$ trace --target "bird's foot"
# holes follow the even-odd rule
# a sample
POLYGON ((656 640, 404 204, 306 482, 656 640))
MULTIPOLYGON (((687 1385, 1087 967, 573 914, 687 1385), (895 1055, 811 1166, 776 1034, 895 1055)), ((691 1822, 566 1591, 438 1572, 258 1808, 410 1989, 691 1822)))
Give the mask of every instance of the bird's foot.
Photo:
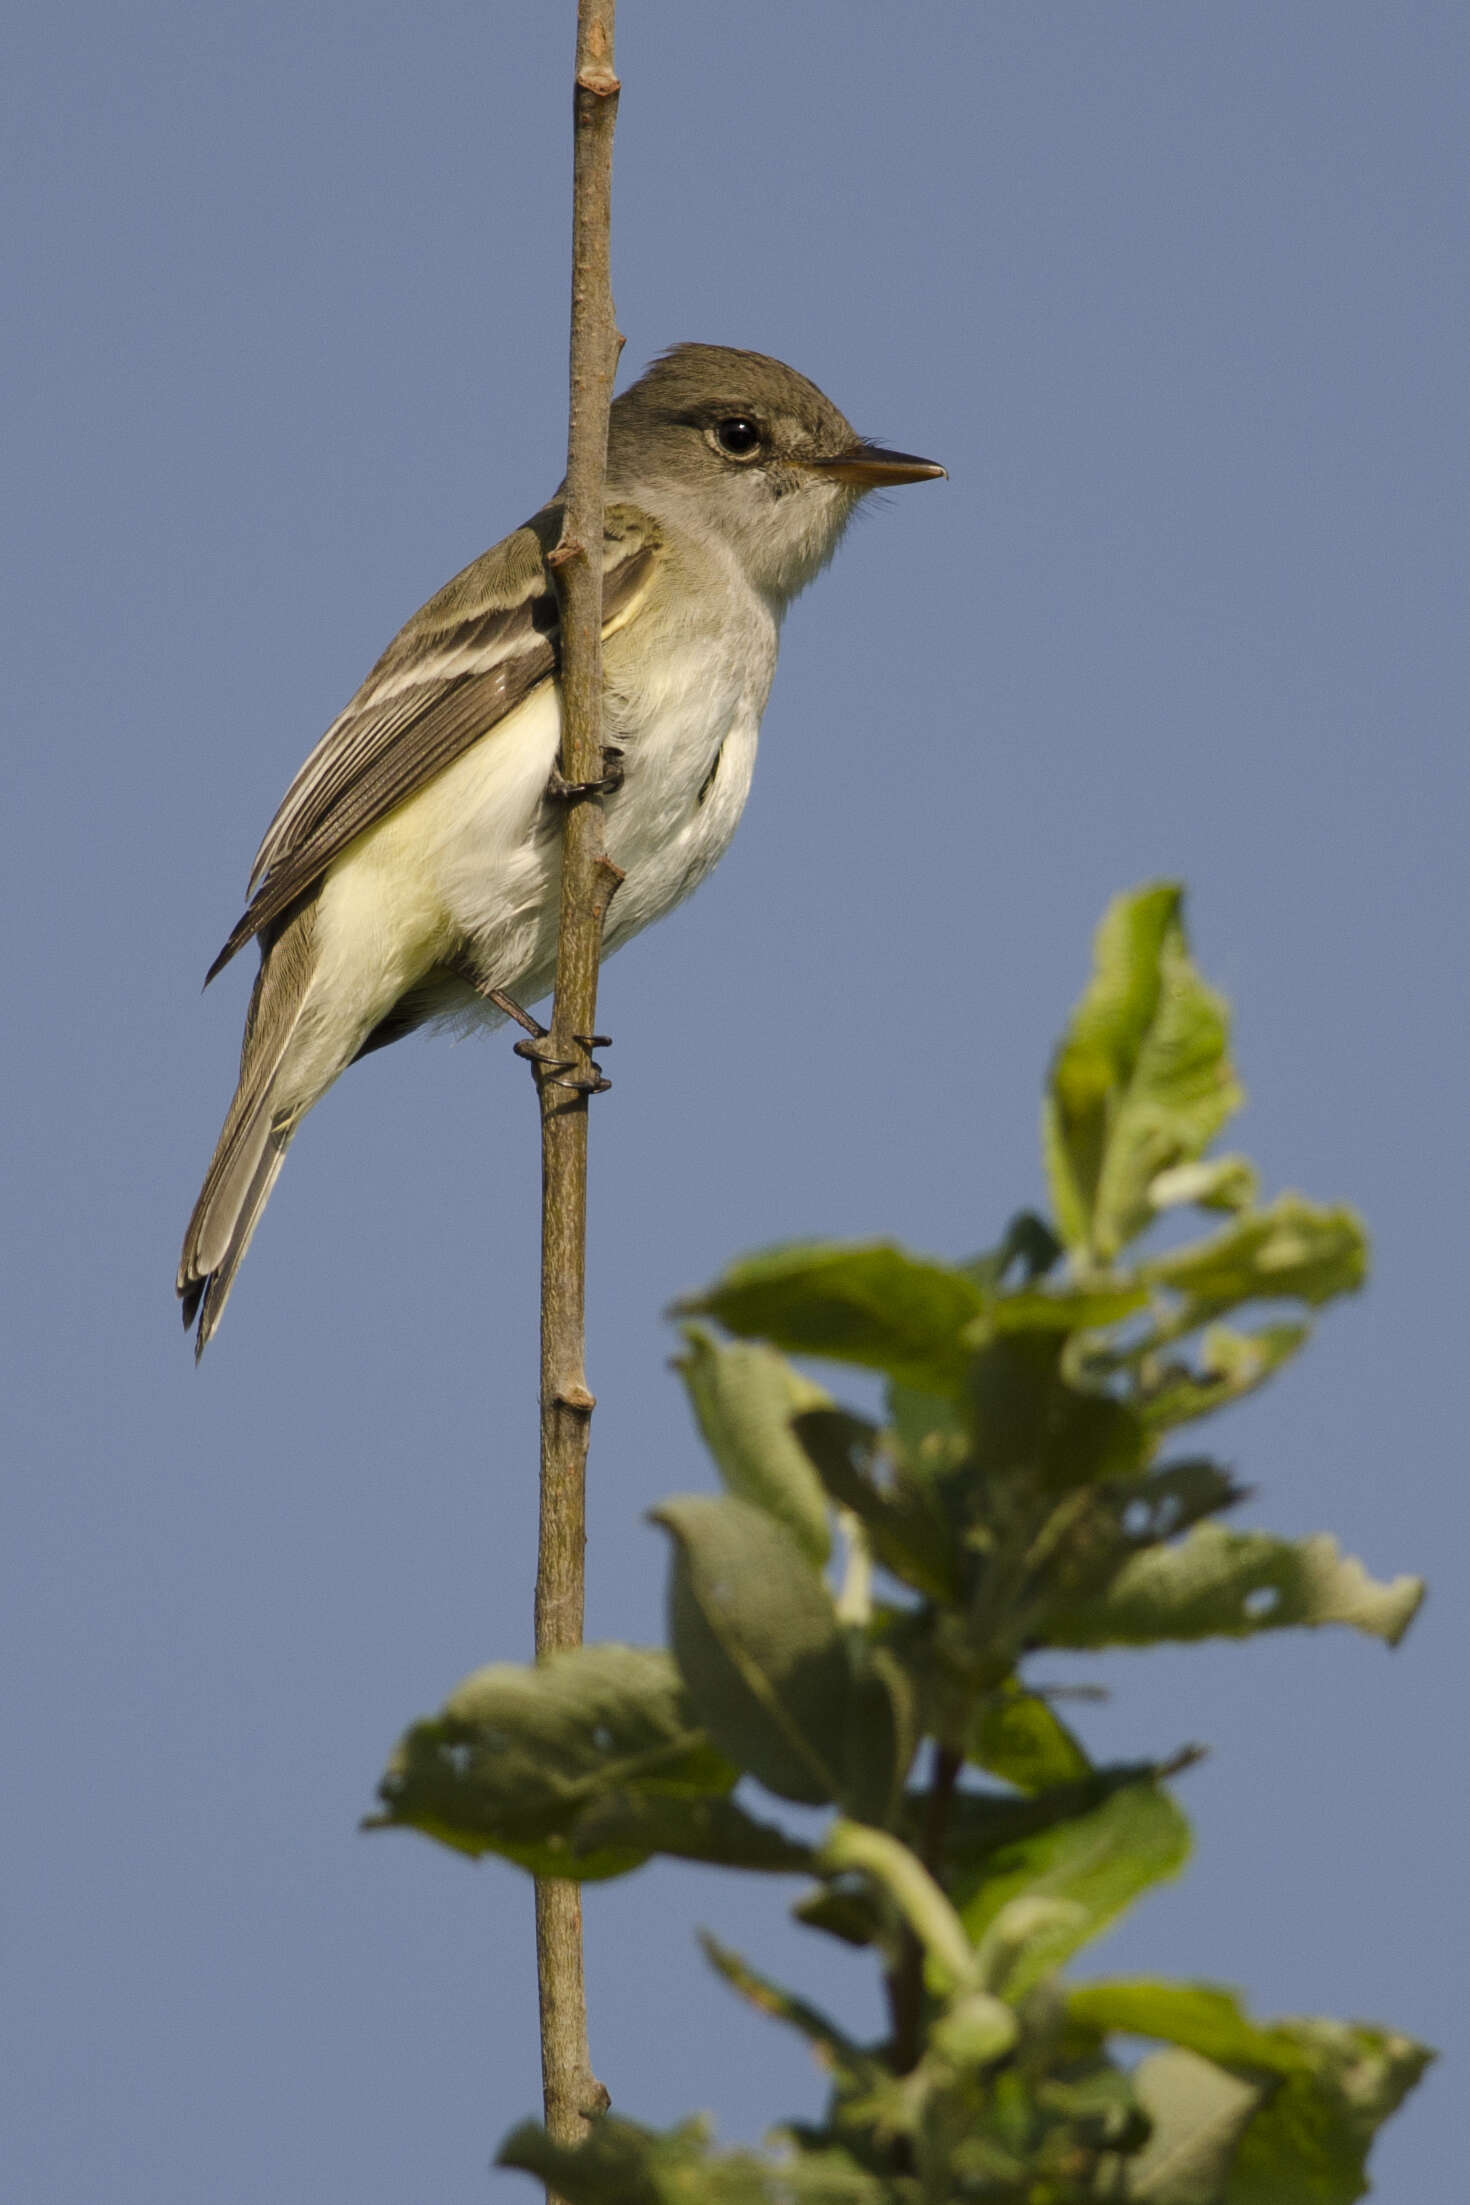
POLYGON ((587 1054, 588 1071, 577 1072, 578 1059, 565 1057, 555 1049, 549 1032, 502 989, 485 990, 487 999, 523 1027, 526 1037, 514 1045, 514 1053, 530 1063, 537 1078, 576 1093, 593 1094, 607 1091, 612 1084, 591 1059, 592 1050, 612 1046, 612 1037, 604 1034, 577 1034, 572 1037, 587 1054))
POLYGON ((560 1078, 555 1083, 576 1092, 590 1095, 608 1091, 612 1084, 592 1058, 591 1053, 594 1049, 611 1047, 612 1036, 595 1034, 578 1034, 573 1037, 588 1053, 588 1073, 572 1079, 560 1078))
MULTIPOLYGON (((589 1054, 585 1061, 588 1069, 581 1071, 577 1066, 584 1060, 567 1058, 556 1051, 549 1034, 522 1039, 514 1045, 514 1053, 531 1063, 538 1085, 547 1084, 581 1095, 592 1095, 608 1091, 612 1084, 589 1054)), ((585 1048, 609 1045, 610 1036, 576 1036, 585 1048)))
POLYGON ((574 801, 588 796, 613 794, 622 787, 625 777, 622 762, 625 753, 617 746, 605 746, 602 753, 605 771, 599 779, 578 782, 565 779, 558 768, 553 770, 546 789, 547 797, 559 801, 574 801))

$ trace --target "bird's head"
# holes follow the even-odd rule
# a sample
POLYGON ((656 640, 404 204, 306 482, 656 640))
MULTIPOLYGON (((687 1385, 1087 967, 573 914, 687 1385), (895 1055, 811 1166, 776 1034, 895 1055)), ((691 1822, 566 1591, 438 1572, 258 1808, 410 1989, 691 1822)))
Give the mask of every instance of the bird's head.
POLYGON ((699 533, 716 535, 734 552, 755 588, 782 605, 810 581, 828 560, 863 494, 875 488, 941 477, 946 470, 936 463, 865 442, 815 384, 772 357, 732 348, 686 343, 665 352, 611 407, 607 490, 699 533))

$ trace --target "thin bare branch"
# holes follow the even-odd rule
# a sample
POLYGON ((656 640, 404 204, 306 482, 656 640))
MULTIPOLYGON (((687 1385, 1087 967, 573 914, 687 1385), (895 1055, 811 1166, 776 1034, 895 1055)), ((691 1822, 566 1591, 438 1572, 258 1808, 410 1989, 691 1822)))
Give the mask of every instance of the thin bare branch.
MULTIPOLYGON (((579 0, 574 113, 573 252, 568 467, 562 538, 552 556, 561 608, 563 723, 560 771, 567 786, 556 983, 550 1034, 521 1044, 536 1076, 542 1131, 541 1442, 540 1547, 535 1606, 537 1656, 581 1642, 584 1610, 585 1472, 593 1398, 586 1381, 584 1324, 588 1099, 603 1084, 592 1056, 602 935, 607 908, 621 876, 606 856, 603 839, 601 702, 602 528, 608 412, 619 350, 610 281, 611 156, 619 86, 613 67, 614 0, 579 0)), ((545 2123, 553 2139, 576 2144, 609 2099, 592 2072, 588 2049, 579 1886, 570 1881, 542 1879, 535 1889, 545 2123)))

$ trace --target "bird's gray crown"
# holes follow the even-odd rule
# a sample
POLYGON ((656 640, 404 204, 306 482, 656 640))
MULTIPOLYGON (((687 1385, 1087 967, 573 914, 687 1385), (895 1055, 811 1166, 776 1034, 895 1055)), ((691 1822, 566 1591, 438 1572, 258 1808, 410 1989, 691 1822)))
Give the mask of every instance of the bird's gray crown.
POLYGON ((792 460, 836 457, 858 442, 850 423, 815 384, 779 360, 756 352, 689 342, 672 347, 653 362, 638 381, 614 402, 609 456, 624 447, 636 449, 679 429, 714 427, 722 416, 752 418, 767 431, 771 453, 792 460))
POLYGON ((761 353, 686 342, 661 355, 612 405, 608 453, 608 495, 628 498, 678 526, 718 540, 737 557, 754 587, 781 606, 813 577, 831 555, 864 486, 840 480, 823 466, 861 447, 845 417, 812 382, 785 364, 761 353))

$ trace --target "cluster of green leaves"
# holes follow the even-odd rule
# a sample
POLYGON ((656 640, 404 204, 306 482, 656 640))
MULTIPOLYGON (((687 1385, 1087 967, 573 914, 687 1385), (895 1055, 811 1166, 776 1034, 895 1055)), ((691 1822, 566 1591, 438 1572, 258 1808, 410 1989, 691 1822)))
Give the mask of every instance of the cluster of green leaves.
POLYGON ((1170 1453, 1177 1432, 1260 1385, 1303 1345, 1309 1311, 1361 1284, 1367 1252, 1354 1216, 1289 1194, 1265 1203, 1244 1160, 1206 1153, 1239 1102, 1224 1006, 1191 964, 1174 887, 1119 898, 1100 927, 1094 974, 1057 1052, 1045 1095, 1043 1147, 1054 1225, 1022 1215, 987 1256, 952 1266, 887 1245, 786 1247, 740 1262, 689 1305, 680 1368, 724 1493, 671 1498, 654 1515, 671 1542, 670 1650, 602 1646, 478 1672, 403 1739, 382 1789, 381 1823, 411 1825, 473 1855, 494 1850, 538 1874, 607 1878, 659 1854, 814 1879, 797 1913, 813 1929, 872 1950, 886 1978, 891 2028, 870 2045, 708 1940, 708 1956, 735 1991, 801 2034, 832 2078, 824 2123, 781 2131, 775 2155, 717 2151, 698 2122, 661 2135, 609 2114, 574 2151, 527 2123, 501 2152, 577 2205, 823 2200, 825 2205, 1072 2205, 1109 2198, 1177 2205, 1339 2204, 1362 2195, 1372 2134, 1415 2081, 1429 2055, 1403 2036, 1316 2020, 1254 2024, 1224 1990, 1156 1982, 1063 1983, 1058 1968, 1188 1852, 1188 1827, 1165 1782, 1184 1763, 1098 1767, 1024 1669, 1038 1651, 1148 1645, 1339 1622, 1396 1643, 1422 1596, 1416 1580, 1377 1583, 1326 1538, 1292 1541, 1221 1526, 1242 1488, 1201 1452, 1170 1453), (792 1354, 876 1369, 888 1383, 881 1422, 848 1413, 785 1359, 792 1354), (752 1791, 832 1812, 822 1837, 799 1837, 745 1803, 752 1791), (1194 1208, 1218 1215, 1201 1238, 1139 1248, 1160 1217, 1194 1208), (1130 2066, 1117 2036, 1161 2047, 1130 2066))

